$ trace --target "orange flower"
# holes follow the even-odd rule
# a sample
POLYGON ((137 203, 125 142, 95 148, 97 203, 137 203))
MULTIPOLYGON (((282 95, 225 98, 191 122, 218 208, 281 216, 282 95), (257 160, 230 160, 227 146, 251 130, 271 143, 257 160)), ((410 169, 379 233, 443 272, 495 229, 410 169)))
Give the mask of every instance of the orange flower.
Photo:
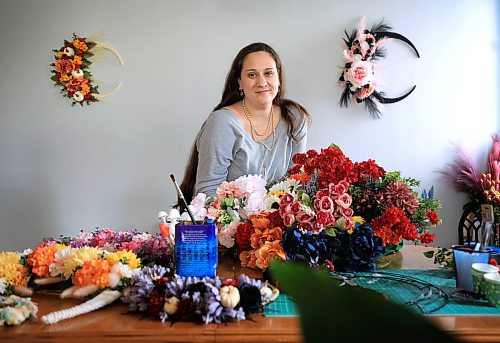
POLYGON ((82 52, 84 53, 88 50, 88 46, 86 44, 84 39, 81 38, 77 38, 73 40, 73 45, 82 52))
POLYGON ((72 95, 75 92, 79 90, 81 85, 84 80, 83 78, 73 78, 66 84, 66 88, 68 92, 72 95))
POLYGON ((70 80, 72 78, 68 75, 64 74, 65 75, 60 75, 59 80, 59 81, 64 82, 66 82, 70 80))
POLYGON ((293 174, 288 177, 291 179, 293 179, 298 181, 302 183, 302 184, 306 184, 309 182, 310 178, 310 174, 306 173, 302 173, 300 174, 293 174))
POLYGON ((268 228, 270 224, 270 220, 267 217, 267 213, 263 213, 259 215, 254 215, 250 217, 250 219, 254 228, 256 229, 260 229, 260 230, 268 228))
POLYGON ((74 66, 72 62, 68 60, 66 60, 60 59, 55 62, 55 70, 61 74, 69 74, 74 70, 74 66))
POLYGON ((73 63, 74 65, 79 67, 82 63, 82 60, 81 56, 75 55, 73 59, 73 63))
POLYGON ((282 248, 280 244, 280 240, 276 240, 272 242, 266 242, 257 250, 256 250, 254 254, 255 258, 255 264, 258 268, 262 270, 266 270, 269 266, 270 262, 275 259, 279 259, 284 260, 286 259, 286 255, 282 248))
POLYGON ((252 251, 244 251, 240 253, 239 257, 242 262, 242 264, 241 262, 242 267, 252 268, 253 269, 257 269, 257 267, 255 263, 256 258, 255 255, 255 250, 250 250, 252 251))
POLYGON ((73 278, 73 282, 75 285, 80 287, 90 285, 95 285, 101 289, 108 287, 108 275, 110 271, 112 266, 106 259, 102 259, 95 260, 85 261, 81 268, 77 270, 73 278))
POLYGON ((47 245, 43 245, 38 247, 29 255, 28 260, 28 264, 31 268, 33 273, 39 277, 49 277, 50 275, 49 268, 50 264, 54 263, 55 259, 55 253, 59 250, 67 248, 66 246, 61 244, 51 244, 47 245))
POLYGON ((279 226, 274 228, 267 228, 262 231, 257 229, 255 231, 251 236, 250 238, 251 242, 251 246, 255 249, 259 249, 261 246, 267 242, 273 242, 277 240, 281 240, 282 236, 282 230, 279 226))
POLYGON ((89 80, 84 80, 86 81, 83 81, 81 85, 80 92, 84 95, 88 94, 90 91, 90 85, 88 81, 89 80))

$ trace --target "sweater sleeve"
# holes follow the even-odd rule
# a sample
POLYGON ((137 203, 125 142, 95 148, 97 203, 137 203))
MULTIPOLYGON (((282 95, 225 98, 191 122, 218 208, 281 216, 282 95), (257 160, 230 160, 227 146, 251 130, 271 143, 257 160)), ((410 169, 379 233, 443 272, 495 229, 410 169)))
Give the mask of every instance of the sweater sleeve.
MULTIPOLYGON (((296 136, 297 141, 293 140, 292 143, 292 157, 297 153, 302 153, 306 151, 307 138, 308 122, 307 118, 298 111, 294 111, 297 126, 294 132, 295 138, 296 136)), ((290 160, 288 168, 291 168, 294 164, 291 158, 290 160)))
POLYGON ((224 112, 213 112, 205 122, 202 127, 197 137, 196 144, 198 151, 198 164, 196 180, 195 193, 204 193, 208 196, 214 196, 217 188, 222 182, 226 180, 228 173, 228 169, 234 159, 233 152, 236 141, 234 126, 228 113, 224 112))

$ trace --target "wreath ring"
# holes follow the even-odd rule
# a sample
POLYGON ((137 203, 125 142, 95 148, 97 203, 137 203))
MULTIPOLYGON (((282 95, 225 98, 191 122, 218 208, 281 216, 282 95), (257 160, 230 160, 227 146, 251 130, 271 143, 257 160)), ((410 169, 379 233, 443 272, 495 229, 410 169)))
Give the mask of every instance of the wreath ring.
POLYGON ((73 33, 72 41, 64 40, 64 45, 58 49, 53 49, 55 62, 50 64, 54 69, 50 71, 55 74, 51 78, 55 83, 56 88, 58 86, 62 87, 61 93, 72 100, 72 106, 78 103, 82 106, 85 102, 88 105, 92 102, 100 101, 106 97, 110 96, 120 88, 121 84, 120 82, 109 91, 105 93, 99 93, 98 88, 95 84, 93 76, 89 70, 89 66, 93 63, 92 59, 99 50, 106 50, 112 53, 118 60, 123 67, 124 61, 115 49, 103 43, 90 38, 80 37, 73 33))
POLYGON ((347 39, 343 39, 345 64, 343 71, 339 78, 339 83, 343 90, 339 103, 340 107, 347 107, 351 97, 358 103, 364 102, 366 108, 374 118, 380 118, 383 104, 395 103, 404 99, 412 93, 416 88, 415 84, 408 92, 398 97, 394 98, 385 97, 384 93, 378 89, 375 73, 374 62, 381 58, 385 57, 385 50, 382 46, 389 38, 401 40, 410 46, 413 50, 418 58, 420 58, 420 54, 412 42, 407 38, 399 33, 391 32, 392 27, 382 21, 375 25, 369 30, 365 29, 365 17, 362 17, 357 28, 350 34, 345 31, 347 39))

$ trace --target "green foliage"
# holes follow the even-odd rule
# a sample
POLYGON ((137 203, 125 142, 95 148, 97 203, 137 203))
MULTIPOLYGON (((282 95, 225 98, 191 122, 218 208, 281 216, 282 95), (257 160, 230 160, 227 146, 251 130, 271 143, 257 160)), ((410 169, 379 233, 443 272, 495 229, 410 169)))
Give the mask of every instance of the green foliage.
POLYGON ((380 341, 391 342, 456 342, 453 337, 439 329, 433 324, 407 309, 388 300, 378 292, 358 287, 346 286, 341 286, 341 281, 333 278, 325 271, 314 270, 304 266, 278 261, 274 261, 271 265, 271 273, 281 284, 284 291, 293 298, 298 307, 305 342, 376 342, 380 341))
POLYGON ((455 267, 453 257, 453 253, 452 249, 442 248, 438 249, 440 250, 434 251, 434 250, 423 252, 424 256, 428 258, 434 258, 434 262, 435 264, 439 264, 442 268, 454 271, 455 267))

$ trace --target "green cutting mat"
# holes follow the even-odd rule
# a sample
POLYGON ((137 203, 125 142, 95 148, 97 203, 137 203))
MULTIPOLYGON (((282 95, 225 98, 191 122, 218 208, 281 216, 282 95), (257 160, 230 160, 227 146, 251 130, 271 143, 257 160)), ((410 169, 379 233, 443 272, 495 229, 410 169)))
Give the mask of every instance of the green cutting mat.
MULTIPOLYGON (((455 279, 453 273, 447 270, 438 269, 436 270, 387 270, 377 271, 380 275, 388 274, 412 277, 437 286, 449 295, 449 301, 444 307, 430 314, 431 315, 490 315, 500 315, 500 308, 490 307, 486 300, 477 299, 459 296, 455 287, 455 279)), ((403 283, 385 282, 374 278, 368 287, 385 294, 396 302, 403 303, 412 298, 412 294, 408 290, 408 286, 403 283)), ((280 296, 273 302, 264 307, 264 315, 271 317, 285 317, 298 316, 298 310, 295 305, 293 300, 285 294, 280 294, 280 296)))

